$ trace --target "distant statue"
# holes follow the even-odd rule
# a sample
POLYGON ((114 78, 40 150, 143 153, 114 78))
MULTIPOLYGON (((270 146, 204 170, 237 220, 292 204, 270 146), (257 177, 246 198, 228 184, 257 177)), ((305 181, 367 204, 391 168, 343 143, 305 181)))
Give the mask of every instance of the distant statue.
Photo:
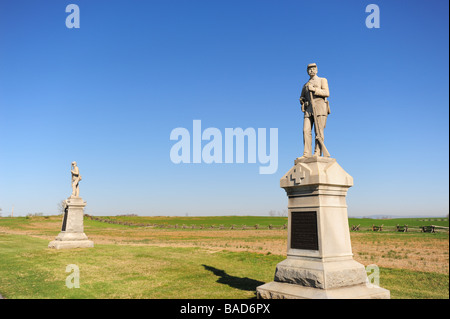
POLYGON ((77 164, 74 160, 74 162, 72 162, 71 175, 72 173, 72 197, 79 197, 79 183, 81 180, 81 176, 79 172, 79 167, 78 169, 77 164))
POLYGON ((329 93, 328 83, 326 78, 321 78, 317 76, 317 65, 314 63, 307 65, 307 72, 310 77, 309 81, 303 86, 300 98, 301 107, 304 114, 303 136, 304 148, 303 157, 312 157, 312 128, 314 125, 315 135, 315 145, 314 156, 319 156, 330 157, 330 155, 324 144, 324 130, 326 125, 327 117, 330 112, 329 103, 327 100, 329 93))

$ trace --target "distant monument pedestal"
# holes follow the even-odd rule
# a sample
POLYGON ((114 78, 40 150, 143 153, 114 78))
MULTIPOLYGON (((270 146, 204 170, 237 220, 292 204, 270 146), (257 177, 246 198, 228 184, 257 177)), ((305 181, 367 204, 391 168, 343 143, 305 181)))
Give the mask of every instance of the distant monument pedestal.
POLYGON ((48 246, 50 248, 58 249, 81 248, 95 247, 93 241, 89 240, 84 231, 84 208, 86 204, 81 197, 71 196, 65 202, 65 210, 63 216, 62 228, 55 240, 50 242, 48 246))
POLYGON ((347 189, 353 185, 353 178, 342 169, 335 159, 320 157, 307 157, 295 160, 295 164, 280 181, 280 186, 285 189, 288 197, 288 242, 287 259, 279 263, 276 268, 274 281, 257 287, 257 297, 263 299, 346 299, 369 298, 390 298, 390 291, 368 283, 365 266, 353 260, 348 222, 346 199, 347 189))

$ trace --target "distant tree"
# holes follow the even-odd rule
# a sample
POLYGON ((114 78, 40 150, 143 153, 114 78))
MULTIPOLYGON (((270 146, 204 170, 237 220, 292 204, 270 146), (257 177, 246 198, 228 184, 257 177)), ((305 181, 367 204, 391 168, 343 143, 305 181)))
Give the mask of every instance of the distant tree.
POLYGON ((288 211, 287 209, 283 209, 283 210, 278 212, 279 216, 282 217, 287 217, 288 215, 288 211))
POLYGON ((57 212, 61 214, 63 214, 65 210, 66 205, 65 200, 61 200, 57 205, 57 212))
POLYGON ((2 208, 0 208, 0 217, 2 217, 2 212, 1 214, 2 208))
POLYGON ((284 209, 280 211, 271 210, 268 212, 269 216, 273 217, 277 216, 282 217, 287 217, 288 215, 288 210, 286 209, 284 209))
POLYGON ((33 214, 32 213, 28 213, 26 216, 27 219, 34 217, 42 217, 43 215, 43 213, 42 212, 38 212, 33 214))

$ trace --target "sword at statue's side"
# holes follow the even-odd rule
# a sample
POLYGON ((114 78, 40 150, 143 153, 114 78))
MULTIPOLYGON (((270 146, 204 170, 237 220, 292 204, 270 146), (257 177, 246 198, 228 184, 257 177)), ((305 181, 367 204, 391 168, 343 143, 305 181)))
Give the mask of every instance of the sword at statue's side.
POLYGON ((327 149, 324 143, 324 140, 318 128, 318 116, 316 110, 316 108, 313 101, 313 94, 310 90, 309 92, 310 96, 310 101, 313 113, 314 119, 315 136, 316 140, 320 143, 321 149, 323 153, 324 157, 330 157, 330 154, 327 149))

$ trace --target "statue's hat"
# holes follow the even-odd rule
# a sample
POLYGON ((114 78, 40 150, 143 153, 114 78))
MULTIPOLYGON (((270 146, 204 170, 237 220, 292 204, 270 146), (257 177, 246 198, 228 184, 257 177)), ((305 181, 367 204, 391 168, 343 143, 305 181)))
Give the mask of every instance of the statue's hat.
POLYGON ((310 63, 309 65, 308 63, 307 69, 313 67, 317 67, 316 63, 310 63))

